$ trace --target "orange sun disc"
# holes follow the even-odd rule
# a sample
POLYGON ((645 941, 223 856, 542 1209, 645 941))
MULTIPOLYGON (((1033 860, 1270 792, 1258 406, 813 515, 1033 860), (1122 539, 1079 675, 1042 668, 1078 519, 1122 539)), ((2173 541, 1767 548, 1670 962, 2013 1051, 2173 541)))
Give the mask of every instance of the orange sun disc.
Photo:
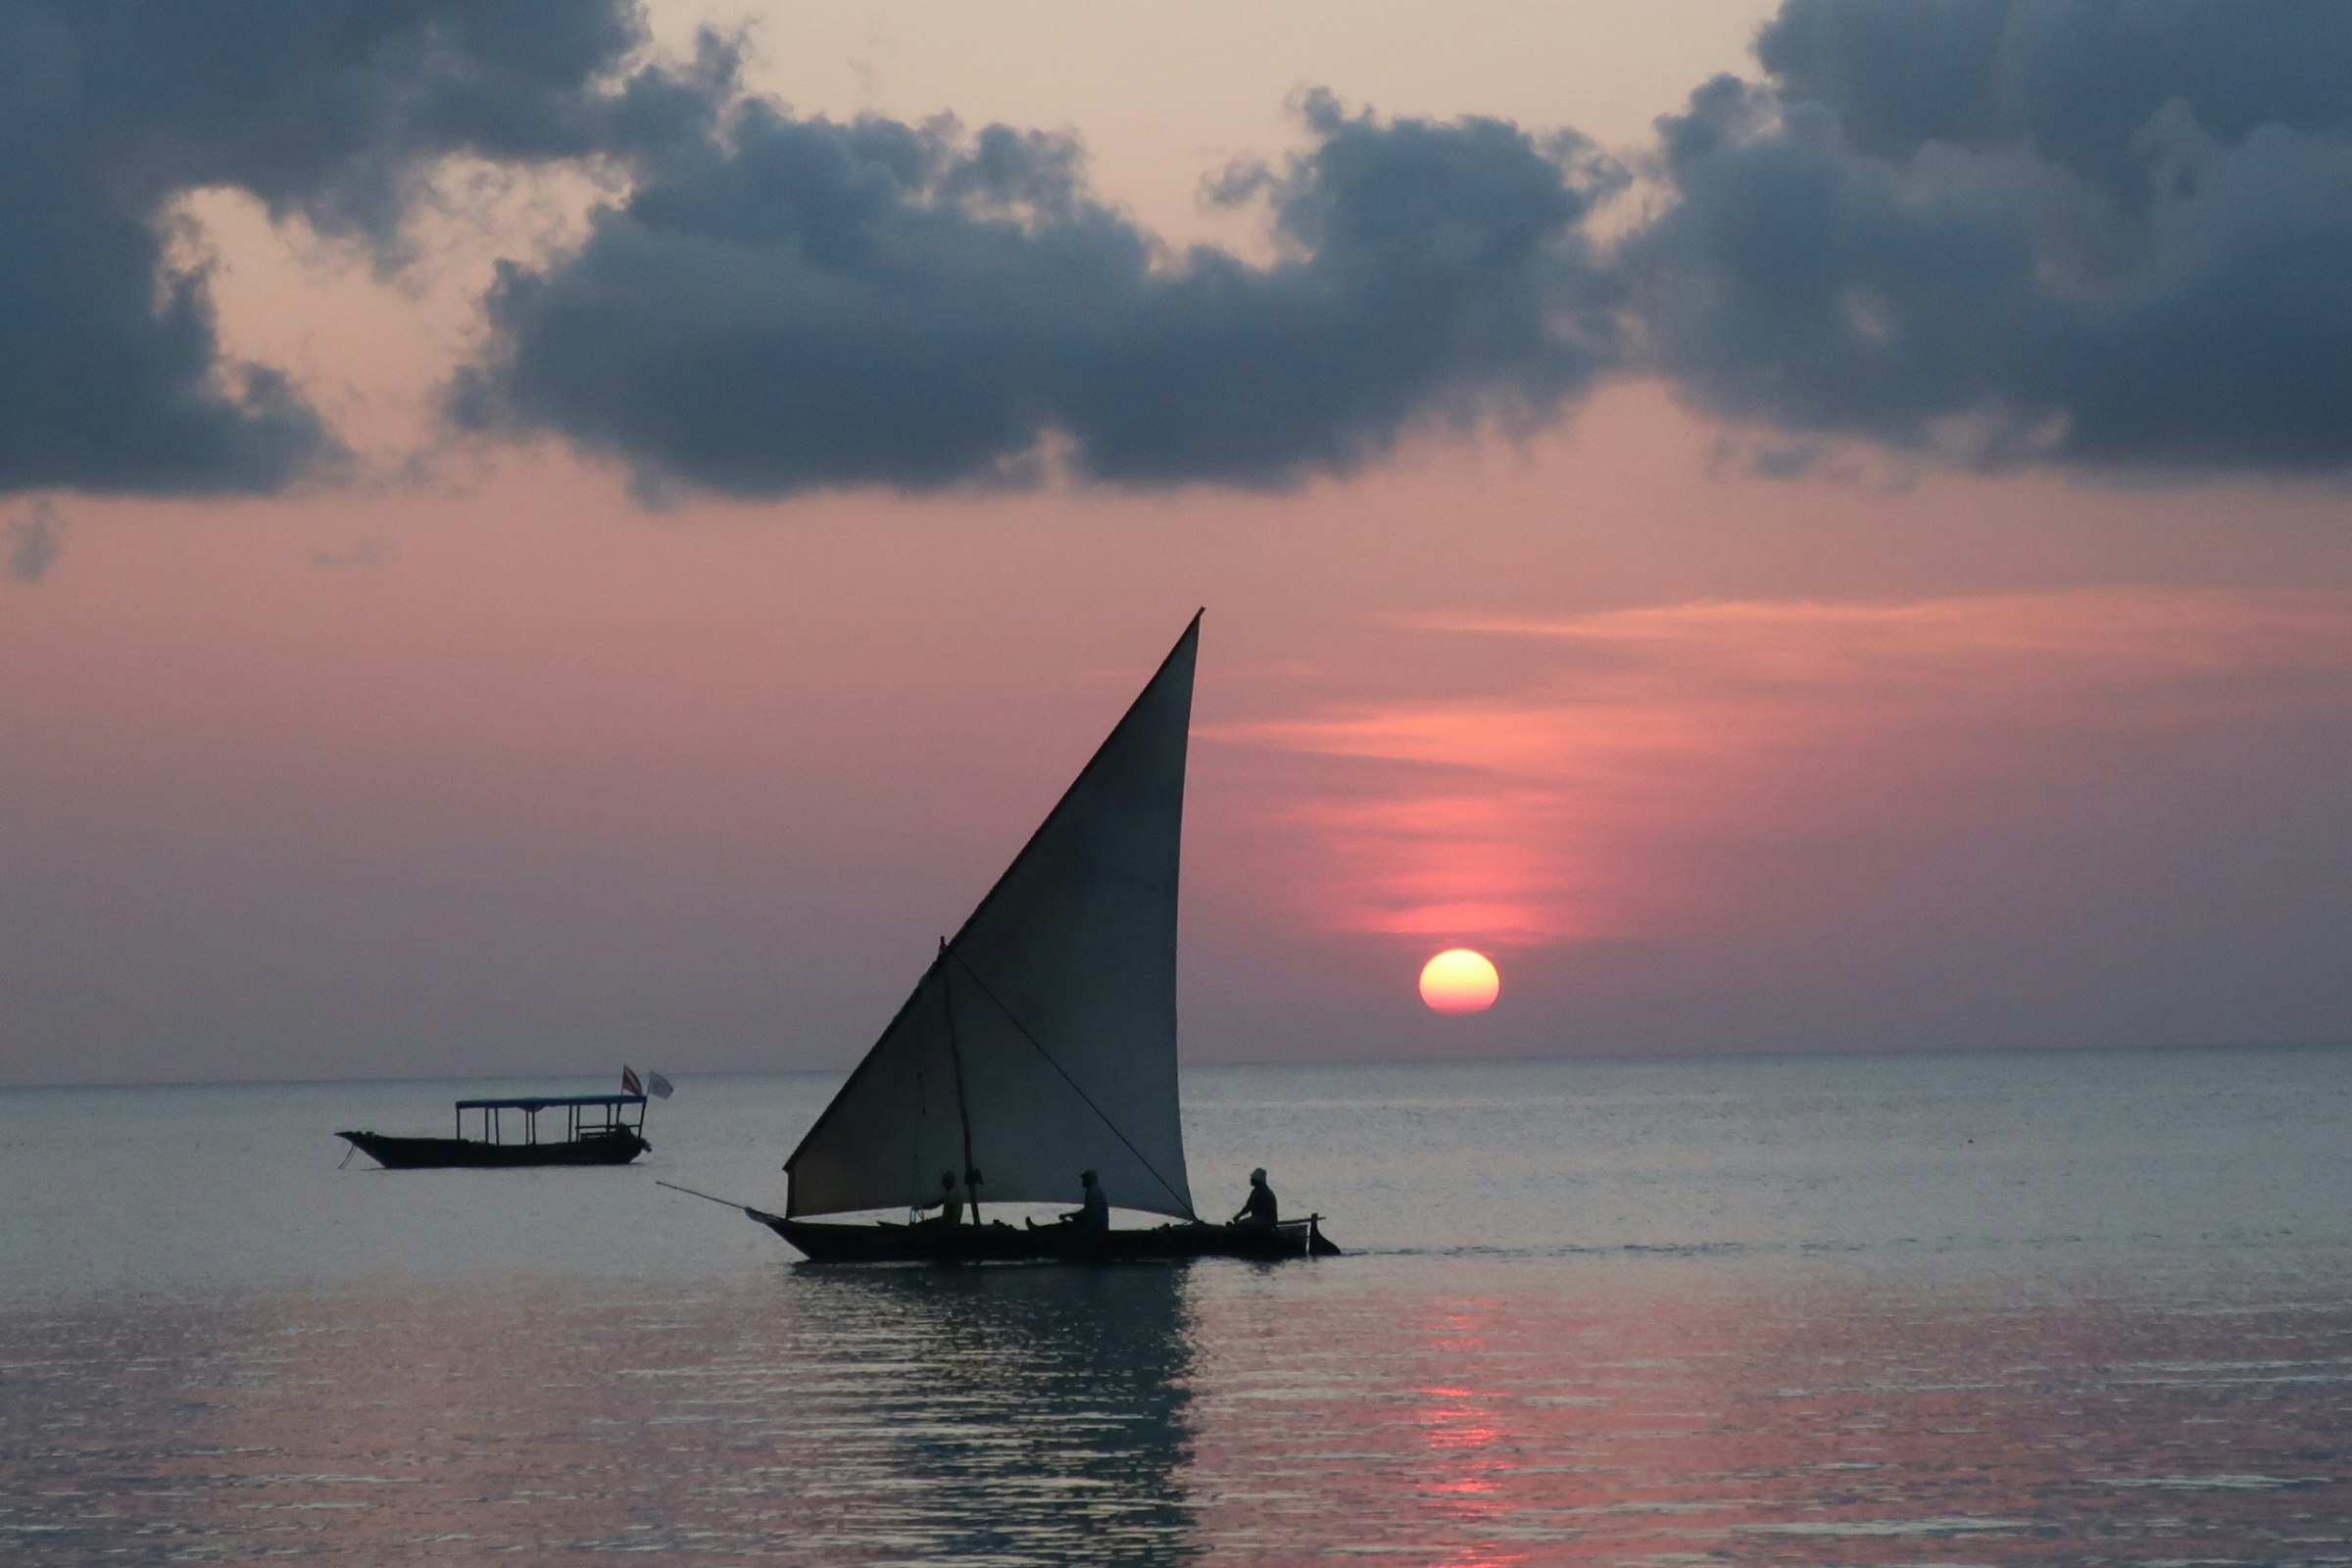
POLYGON ((1429 959, 1420 972, 1419 993, 1428 1007, 1443 1013, 1478 1012, 1494 1004, 1499 991, 1499 975, 1494 963, 1486 956, 1472 950, 1456 948, 1442 952, 1429 959))

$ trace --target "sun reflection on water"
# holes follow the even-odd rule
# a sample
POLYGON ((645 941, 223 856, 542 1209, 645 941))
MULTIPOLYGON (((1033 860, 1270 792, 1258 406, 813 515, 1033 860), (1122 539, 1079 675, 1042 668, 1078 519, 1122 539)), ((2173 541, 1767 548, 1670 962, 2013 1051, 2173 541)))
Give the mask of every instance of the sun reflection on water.
POLYGON ((322 1561, 474 1563, 632 1549, 723 1560, 1175 1564, 1200 1558, 1281 1565, 1334 1553, 1463 1568, 1691 1557, 1836 1565, 1881 1562, 1890 1542, 1925 1559, 2022 1564, 2098 1556, 2280 1560, 2352 1551, 2352 1464, 2339 1438, 2352 1311, 2312 1298, 2217 1301, 2208 1290, 2020 1298, 1993 1286, 1925 1294, 1850 1276, 1726 1292, 1690 1269, 1431 1260, 1359 1272, 1231 1267, 796 1273, 675 1298, 473 1287, 400 1299, 317 1298, 106 1306, 5 1320, 0 1380, 0 1542, 28 1563, 287 1553, 322 1561))

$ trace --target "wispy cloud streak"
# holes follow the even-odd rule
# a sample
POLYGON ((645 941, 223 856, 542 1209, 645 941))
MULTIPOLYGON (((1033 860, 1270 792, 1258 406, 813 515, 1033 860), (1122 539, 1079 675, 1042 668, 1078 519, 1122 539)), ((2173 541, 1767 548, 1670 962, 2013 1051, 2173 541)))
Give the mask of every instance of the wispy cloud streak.
POLYGON ((49 502, 35 502, 28 514, 0 525, 0 547, 4 547, 7 575, 18 582, 37 582, 53 567, 61 552, 65 524, 49 502))
MULTIPOLYGON (((1296 883, 1315 890, 1319 918, 1339 928, 1509 945, 1654 935, 1701 924, 1774 917, 1728 883, 1758 849, 1796 856, 1816 845, 1828 866, 1862 847, 1991 832, 2068 812, 2095 812, 2117 770, 2219 744, 2221 736, 2348 707, 2341 682, 2352 670, 2352 603, 2314 594, 2119 590, 1959 598, 1894 605, 1728 602, 1624 610, 1553 619, 1441 618, 1408 625, 1442 664, 1446 641, 1509 639, 1523 650, 1526 678, 1514 688, 1401 704, 1357 706, 1224 726, 1216 738, 1318 760, 1300 793, 1273 808, 1310 831, 1316 850, 1296 883)), ((1818 904, 1822 889, 1794 884, 1780 891, 1792 906, 1818 904)))

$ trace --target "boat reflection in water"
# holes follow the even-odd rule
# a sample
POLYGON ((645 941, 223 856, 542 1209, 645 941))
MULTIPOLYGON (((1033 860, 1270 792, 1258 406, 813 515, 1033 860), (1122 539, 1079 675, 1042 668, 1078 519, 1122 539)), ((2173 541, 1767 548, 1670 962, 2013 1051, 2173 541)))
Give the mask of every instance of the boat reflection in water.
POLYGON ((857 1560, 893 1540, 941 1560, 1159 1564, 1186 1558, 1194 1523, 1183 1481, 1193 1453, 1188 1415, 1193 1359, 1186 1266, 1070 1269, 1045 1268, 829 1270, 795 1281, 808 1347, 825 1346, 833 1394, 821 1471, 808 1479, 827 1495, 805 1498, 831 1518, 804 1520, 845 1559, 857 1560))
POLYGON ((533 1285, 458 1285, 406 1298, 143 1303, 135 1315, 83 1311, 0 1323, 0 1392, 11 1419, 78 1436, 0 1454, 0 1561, 22 1540, 33 1564, 288 1555, 334 1563, 483 1564, 635 1551, 691 1561, 1164 1565, 1189 1558, 1193 1309, 1185 1265, 1139 1267, 835 1270, 686 1298, 533 1285))
POLYGON ((662 1561, 1170 1565, 1198 1558, 1271 1568, 1330 1559, 1517 1568, 1571 1562, 1740 1561, 1845 1568, 1900 1562, 2342 1561, 2352 1541, 2352 1469, 2340 1435, 2352 1324, 2341 1274, 2049 1278, 2032 1295, 1967 1266, 1902 1285, 1865 1269, 1795 1258, 1541 1259, 1389 1258, 1344 1271, 1204 1263, 1164 1267, 794 1270, 727 1283, 449 1282, 431 1292, 115 1297, 0 1315, 0 1559, 38 1568, 121 1559, 482 1565, 633 1553, 662 1561))

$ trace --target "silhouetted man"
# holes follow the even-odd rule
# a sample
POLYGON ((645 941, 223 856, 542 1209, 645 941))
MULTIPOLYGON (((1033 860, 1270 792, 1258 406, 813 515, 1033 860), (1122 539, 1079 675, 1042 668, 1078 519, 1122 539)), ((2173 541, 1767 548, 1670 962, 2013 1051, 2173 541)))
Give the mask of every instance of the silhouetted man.
POLYGON ((1033 1218, 1024 1222, 1030 1230, 1071 1230, 1079 1239, 1092 1243, 1106 1238, 1109 1227, 1109 1206, 1104 1189, 1099 1184, 1097 1171, 1089 1169, 1081 1173, 1083 1193, 1082 1205, 1079 1209, 1061 1214, 1050 1225, 1040 1227, 1033 1218))
POLYGON ((1088 1169, 1081 1173, 1083 1193, 1081 1209, 1064 1217, 1076 1225, 1079 1236, 1089 1240, 1098 1240, 1106 1235, 1109 1227, 1109 1207, 1105 1192, 1099 1182, 1096 1170, 1088 1169))
POLYGON ((940 1213, 935 1223, 954 1226, 961 1222, 965 1201, 964 1190, 959 1187, 953 1171, 941 1173, 942 1196, 938 1203, 940 1213))
POLYGON ((1249 1228, 1272 1228, 1278 1224, 1278 1204, 1276 1197, 1268 1184, 1265 1169, 1257 1168, 1250 1173, 1250 1192, 1243 1207, 1228 1223, 1249 1228))

